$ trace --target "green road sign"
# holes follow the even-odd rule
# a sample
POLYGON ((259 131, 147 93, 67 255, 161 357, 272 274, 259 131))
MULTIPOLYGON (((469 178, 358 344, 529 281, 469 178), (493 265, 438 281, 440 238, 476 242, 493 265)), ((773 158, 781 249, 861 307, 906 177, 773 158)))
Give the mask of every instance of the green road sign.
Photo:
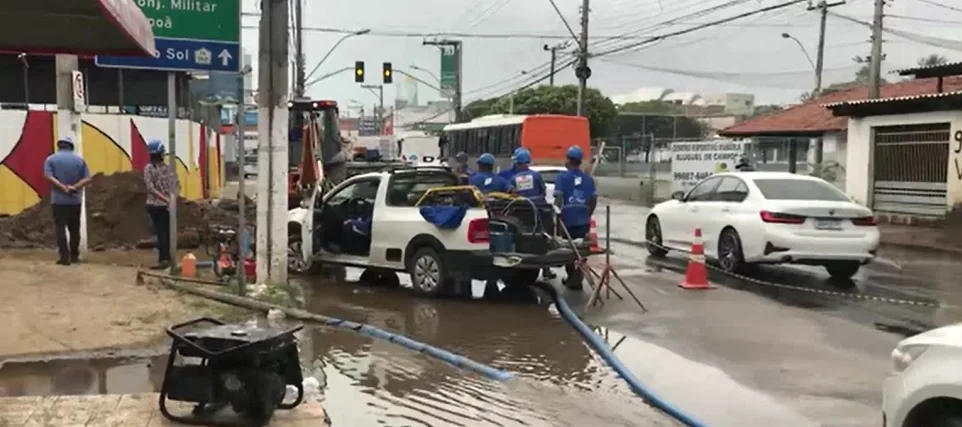
POLYGON ((453 46, 447 45, 441 47, 440 76, 440 80, 443 96, 450 97, 456 92, 458 81, 458 74, 460 51, 453 46))
POLYGON ((240 0, 134 0, 144 13, 152 26, 156 38, 203 40, 238 43, 240 39, 240 17, 241 9, 240 0))

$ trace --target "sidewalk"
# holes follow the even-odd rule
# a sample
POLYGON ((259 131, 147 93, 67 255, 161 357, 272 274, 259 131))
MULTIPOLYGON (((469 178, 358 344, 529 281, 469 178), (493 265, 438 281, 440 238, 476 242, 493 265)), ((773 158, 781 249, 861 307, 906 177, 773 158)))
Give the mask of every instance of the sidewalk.
POLYGON ((962 229, 948 229, 940 227, 913 226, 890 224, 879 224, 882 245, 886 245, 905 248, 962 254, 962 233, 962 229))
MULTIPOLYGON (((0 398, 0 426, 78 426, 95 427, 118 426, 135 426, 150 427, 175 425, 159 414, 157 393, 141 394, 66 396, 40 396, 0 398)), ((291 411, 277 410, 270 425, 296 427, 324 427, 330 425, 326 413, 318 402, 307 401, 291 411)), ((173 414, 189 414, 192 406, 171 401, 169 408, 173 414)))

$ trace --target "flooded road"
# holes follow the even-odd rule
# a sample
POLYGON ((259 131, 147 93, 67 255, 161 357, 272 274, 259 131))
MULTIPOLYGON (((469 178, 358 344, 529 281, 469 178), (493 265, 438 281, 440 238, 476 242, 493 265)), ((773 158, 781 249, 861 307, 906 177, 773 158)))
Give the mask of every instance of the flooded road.
MULTIPOLYGON (((883 249, 879 261, 862 269, 852 283, 834 283, 821 268, 786 266, 763 267, 749 278, 710 273, 718 290, 694 293, 676 288, 687 261, 684 253, 649 261, 643 242, 644 207, 616 206, 612 211, 613 261, 620 275, 650 310, 644 314, 630 301, 611 300, 602 308, 584 309, 585 293, 565 293, 569 302, 615 349, 615 353, 641 381, 668 401, 712 426, 865 426, 879 423, 881 382, 890 368, 889 354, 900 337, 962 319, 960 294, 955 289, 962 266, 947 256, 883 249), (851 296, 876 296, 920 303, 910 305, 851 296)), ((340 277, 298 278, 308 311, 364 323, 401 334, 516 374, 514 381, 498 383, 386 342, 323 327, 309 327, 300 335, 302 367, 321 384, 322 398, 335 426, 566 426, 570 425, 641 426, 677 425, 641 401, 547 304, 424 299, 402 288, 368 287, 355 283, 360 271, 349 269, 340 277)), ((158 359, 142 358, 7 363, 0 367, 0 395, 124 393, 156 391, 162 378, 158 359)), ((598 231, 604 239, 603 220, 598 231)))
MULTIPOLYGON (((370 339, 354 333, 322 327, 308 327, 300 336, 303 371, 319 380, 324 406, 336 426, 577 426, 593 423, 609 426, 668 426, 677 425, 639 399, 584 343, 569 325, 550 312, 547 305, 420 299, 403 289, 363 287, 340 278, 301 279, 307 310, 387 329, 516 374, 516 378, 504 383, 496 382, 387 342, 370 339)), ((157 391, 162 383, 165 355, 151 358, 58 360, 45 362, 9 362, 0 366, 0 395, 104 394, 157 391)), ((360 274, 356 271, 348 271, 348 279, 360 274)))

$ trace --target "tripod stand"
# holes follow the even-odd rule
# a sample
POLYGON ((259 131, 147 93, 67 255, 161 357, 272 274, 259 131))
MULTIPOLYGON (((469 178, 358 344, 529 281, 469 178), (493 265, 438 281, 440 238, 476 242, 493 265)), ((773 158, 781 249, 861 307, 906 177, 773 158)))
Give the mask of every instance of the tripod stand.
POLYGON ((644 305, 624 282, 615 269, 611 262, 610 235, 610 225, 611 221, 610 206, 606 206, 606 214, 605 247, 604 251, 605 263, 600 274, 587 262, 587 258, 583 257, 574 242, 566 226, 562 223, 561 227, 575 252, 577 256, 576 264, 587 281, 591 290, 586 309, 596 305, 602 305, 606 302, 600 297, 604 290, 606 300, 613 295, 620 300, 625 300, 612 286, 612 278, 618 281, 622 287, 644 312, 648 311, 644 305))

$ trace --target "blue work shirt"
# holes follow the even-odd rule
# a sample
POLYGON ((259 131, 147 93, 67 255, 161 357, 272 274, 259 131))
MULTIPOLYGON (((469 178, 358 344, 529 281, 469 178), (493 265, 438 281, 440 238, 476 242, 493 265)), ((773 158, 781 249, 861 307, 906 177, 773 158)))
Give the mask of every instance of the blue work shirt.
POLYGON ((490 172, 477 172, 468 179, 468 184, 476 187, 483 193, 485 194, 493 192, 506 192, 510 191, 511 187, 508 181, 501 177, 490 172))
POLYGON ((465 164, 458 164, 455 168, 455 173, 460 177, 467 178, 471 176, 475 173, 470 167, 465 164))
POLYGON ((510 182, 512 181, 514 176, 518 171, 519 170, 515 167, 517 166, 511 165, 513 166, 509 169, 502 171, 498 174, 498 176, 510 182))
MULTIPOLYGON (((52 177, 56 179, 65 186, 74 185, 90 175, 88 167, 85 161, 71 150, 67 149, 62 149, 46 158, 44 165, 44 173, 45 177, 52 177)), ((51 185, 51 203, 57 205, 77 205, 81 204, 84 190, 80 189, 71 193, 66 193, 51 185)))
POLYGON ((546 195, 546 185, 540 173, 532 170, 522 170, 513 175, 511 182, 512 186, 518 195, 529 199, 544 198, 546 195))
POLYGON ((596 197, 596 188, 593 178, 579 169, 571 169, 561 173, 556 177, 555 186, 555 199, 561 201, 561 217, 567 227, 585 226, 590 224, 590 211, 589 202, 596 197))

